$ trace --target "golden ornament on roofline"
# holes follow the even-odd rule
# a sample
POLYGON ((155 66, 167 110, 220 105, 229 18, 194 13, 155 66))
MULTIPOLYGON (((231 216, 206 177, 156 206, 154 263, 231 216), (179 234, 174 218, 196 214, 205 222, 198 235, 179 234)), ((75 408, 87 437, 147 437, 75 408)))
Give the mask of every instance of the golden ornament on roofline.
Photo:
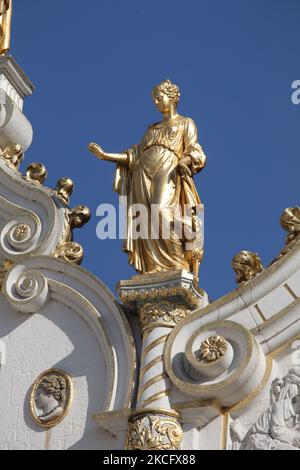
POLYGON ((257 253, 252 252, 244 250, 236 254, 232 260, 232 267, 236 273, 236 282, 239 283, 246 282, 252 279, 258 275, 264 269, 260 258, 257 253))
POLYGON ((286 245, 299 239, 300 239, 300 209, 297 205, 296 207, 292 207, 286 208, 281 216, 280 221, 282 228, 288 232, 286 240, 286 245))
POLYGON ((47 171, 45 166, 41 163, 36 162, 38 163, 32 163, 27 167, 26 172, 26 179, 33 182, 37 183, 41 185, 44 183, 47 177, 47 171))
POLYGON ((280 218, 280 223, 282 228, 288 232, 285 242, 285 246, 272 262, 269 264, 271 265, 280 259, 288 253, 294 246, 300 242, 300 208, 297 206, 293 207, 289 207, 284 210, 280 218))
POLYGON ((73 193, 74 188, 74 184, 72 180, 68 177, 63 177, 58 180, 58 181, 56 185, 55 190, 58 196, 67 204, 69 204, 71 194, 73 193))

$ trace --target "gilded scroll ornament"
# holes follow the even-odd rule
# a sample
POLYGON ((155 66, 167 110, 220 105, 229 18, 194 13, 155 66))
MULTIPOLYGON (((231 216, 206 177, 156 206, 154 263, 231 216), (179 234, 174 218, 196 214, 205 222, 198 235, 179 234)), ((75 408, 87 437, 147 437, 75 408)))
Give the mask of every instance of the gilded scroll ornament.
POLYGON ((198 141, 197 128, 193 120, 176 113, 180 95, 179 87, 169 80, 165 80, 154 88, 152 93, 154 104, 163 117, 161 121, 150 125, 140 143, 121 153, 112 154, 105 151, 97 143, 91 143, 88 148, 97 158, 115 163, 117 165, 114 189, 128 200, 127 222, 127 232, 123 250, 128 253, 129 263, 140 273, 160 273, 165 271, 180 270, 184 269, 193 273, 195 279, 198 279, 198 266, 203 254, 203 246, 202 229, 199 222, 202 205, 192 177, 204 168, 206 157, 198 141), (135 237, 136 219, 133 208, 138 205, 146 210, 141 213, 141 225, 144 231, 141 237, 135 237), (164 236, 163 229, 166 225, 170 229, 167 237, 164 236), (159 208, 156 221, 153 216, 154 207, 159 208), (183 229, 179 234, 176 229, 179 220, 183 229))
POLYGON ((40 426, 48 428, 55 426, 65 418, 69 411, 72 401, 73 390, 71 377, 63 371, 58 369, 49 369, 41 374, 36 380, 33 385, 30 398, 30 408, 32 416, 35 422, 40 426))
POLYGON ((22 148, 21 145, 17 144, 13 144, 8 146, 3 150, 5 151, 0 151, 0 156, 7 164, 9 166, 14 169, 18 170, 19 167, 24 157, 24 153, 22 148))
POLYGON ((126 449, 129 450, 179 450, 183 437, 183 431, 177 419, 168 416, 160 415, 153 415, 149 414, 133 419, 129 424, 129 431, 127 436, 126 449))
POLYGON ((232 266, 236 274, 236 282, 239 283, 246 282, 252 279, 258 275, 264 269, 260 258, 257 253, 252 252, 244 250, 235 255, 232 261, 232 266))
POLYGON ((57 258, 58 258, 73 264, 80 264, 82 261, 84 254, 84 253, 83 249, 81 245, 75 242, 66 242, 59 244, 57 248, 55 253, 57 258))
POLYGON ((57 246, 53 254, 58 258, 73 264, 80 264, 83 258, 84 254, 83 247, 82 249, 81 245, 73 241, 73 228, 80 228, 87 223, 90 219, 91 214, 89 208, 83 205, 79 205, 71 209, 67 209, 65 212, 65 220, 64 229, 61 240, 57 246))
POLYGON ((139 313, 140 322, 142 331, 149 328, 153 328, 159 326, 175 327, 180 321, 186 317, 189 312, 187 308, 184 304, 176 303, 166 300, 162 300, 159 302, 149 302, 144 304, 140 306, 139 313))
POLYGON ((217 335, 213 335, 204 340, 201 344, 199 351, 200 355, 200 359, 201 359, 207 362, 213 362, 226 354, 228 347, 226 340, 221 336, 217 335))

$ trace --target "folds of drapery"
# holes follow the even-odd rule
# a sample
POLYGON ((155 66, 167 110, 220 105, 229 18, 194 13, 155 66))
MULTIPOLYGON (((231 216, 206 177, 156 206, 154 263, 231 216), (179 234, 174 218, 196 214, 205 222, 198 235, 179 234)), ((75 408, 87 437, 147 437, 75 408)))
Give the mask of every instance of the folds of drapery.
MULTIPOLYGON (((157 140, 156 145, 166 148, 167 143, 170 151, 180 158, 189 157, 191 161, 190 168, 193 175, 199 172, 205 165, 206 157, 202 148, 197 141, 197 129, 194 123, 191 119, 185 119, 181 141, 177 138, 176 143, 180 144, 181 152, 177 149, 172 149, 172 143, 166 141, 162 133, 161 142, 157 140)), ((129 258, 132 265, 140 272, 145 272, 145 265, 149 263, 150 251, 153 251, 153 264, 156 264, 158 270, 167 270, 165 262, 170 263, 170 257, 171 253, 164 253, 163 245, 166 245, 165 241, 154 240, 150 250, 146 242, 135 240, 131 240, 131 229, 127 230, 127 239, 124 244, 125 251, 129 252, 129 258), (142 258, 143 252, 147 252, 148 261, 144 264, 142 258), (159 265, 158 252, 162 253, 161 266, 159 265), (135 249, 138 253, 134 253, 135 249)), ((143 146, 145 143, 145 137, 140 145, 135 145, 126 151, 128 158, 127 164, 117 164, 113 189, 121 196, 126 196, 128 204, 144 203, 143 198, 139 201, 139 196, 135 191, 134 198, 131 189, 134 185, 133 179, 141 176, 134 175, 134 168, 139 159, 143 157, 143 146)), ((176 193, 179 191, 179 202, 183 216, 185 226, 189 233, 194 233, 197 225, 197 212, 202 206, 193 178, 188 176, 181 178, 178 173, 175 179, 176 193), (189 217, 185 217, 186 206, 192 209, 192 215, 190 212, 189 217)), ((203 244, 203 238, 198 239, 196 236, 192 243, 190 237, 188 243, 183 242, 182 247, 184 262, 182 262, 183 269, 186 269, 187 263, 192 271, 192 262, 193 258, 201 259, 203 244)), ((154 147, 154 135, 149 134, 150 127, 147 131, 146 136, 148 135, 154 147)), ((174 248, 177 254, 178 248, 174 239, 174 247, 169 245, 167 249, 174 248)), ((147 199, 148 210, 151 210, 151 201, 147 199)), ((129 207, 127 207, 127 214, 129 215, 129 207)), ((127 220, 130 228, 131 221, 127 220)))

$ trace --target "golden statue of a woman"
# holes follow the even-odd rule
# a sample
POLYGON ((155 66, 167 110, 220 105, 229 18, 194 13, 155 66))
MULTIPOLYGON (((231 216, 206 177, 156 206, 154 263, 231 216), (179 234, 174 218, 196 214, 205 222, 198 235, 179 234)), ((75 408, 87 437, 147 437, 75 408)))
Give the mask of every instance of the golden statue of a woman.
POLYGON ((7 53, 10 48, 10 36, 11 28, 12 6, 12 0, 0 0, 0 54, 3 55, 7 53))
POLYGON ((153 89, 152 96, 157 109, 162 113, 163 117, 162 121, 150 125, 139 145, 135 145, 127 151, 117 154, 106 153, 97 143, 91 143, 88 149, 100 159, 115 162, 117 166, 115 189, 120 195, 127 196, 127 236, 124 243, 124 251, 128 252, 130 264, 140 273, 154 273, 172 270, 184 269, 194 273, 195 278, 198 278, 198 266, 202 256, 202 242, 191 243, 192 237, 179 236, 175 229, 175 225, 181 218, 183 223, 194 235, 194 241, 200 239, 196 236, 200 230, 197 224, 196 208, 202 206, 192 176, 202 170, 205 165, 206 157, 197 140, 197 128, 192 119, 184 117, 177 113, 177 107, 180 95, 179 88, 169 80, 165 80, 153 89), (135 220, 132 210, 133 205, 142 205, 147 208, 147 214, 149 224, 141 224, 153 228, 153 208, 158 208, 159 221, 157 236, 153 236, 149 229, 146 236, 138 238, 134 236, 135 220), (169 236, 165 237, 161 230, 165 221, 169 223, 170 229, 169 236), (186 217, 184 209, 187 205, 191 210, 191 217, 186 217))

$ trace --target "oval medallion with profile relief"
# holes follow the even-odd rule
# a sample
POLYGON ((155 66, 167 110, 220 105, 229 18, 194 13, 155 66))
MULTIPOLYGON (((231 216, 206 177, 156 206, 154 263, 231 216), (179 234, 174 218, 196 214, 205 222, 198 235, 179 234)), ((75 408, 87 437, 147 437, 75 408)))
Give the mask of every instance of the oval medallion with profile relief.
POLYGON ((30 398, 30 408, 33 419, 39 425, 47 428, 54 427, 64 419, 68 413, 72 402, 73 394, 73 386, 71 378, 66 372, 58 369, 48 369, 39 375, 32 387, 30 398))

